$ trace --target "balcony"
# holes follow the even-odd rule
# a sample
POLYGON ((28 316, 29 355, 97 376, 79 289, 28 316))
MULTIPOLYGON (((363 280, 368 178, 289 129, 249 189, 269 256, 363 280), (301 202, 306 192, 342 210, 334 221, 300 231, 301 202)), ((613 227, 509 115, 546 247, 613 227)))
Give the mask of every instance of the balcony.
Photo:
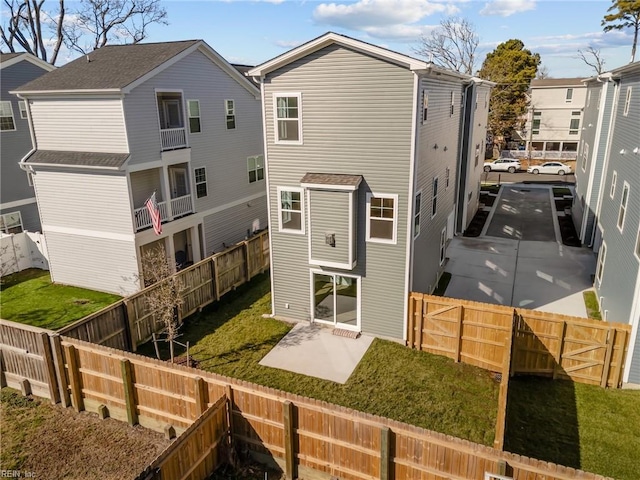
POLYGON ((162 151, 168 151, 187 147, 187 140, 184 105, 182 94, 177 92, 159 92, 156 94, 161 141, 161 147, 162 151))
POLYGON ((161 135, 162 151, 184 148, 187 146, 186 137, 186 130, 183 126, 179 128, 169 128, 160 130, 161 135))
MULTIPOLYGON (((162 222, 164 222, 184 216, 193 213, 192 199, 191 195, 187 195, 175 198, 170 200, 171 205, 172 217, 168 216, 167 202, 157 202, 160 210, 162 222)), ((136 231, 138 231, 151 227, 152 223, 150 214, 147 208, 145 206, 134 209, 135 227, 136 231)))

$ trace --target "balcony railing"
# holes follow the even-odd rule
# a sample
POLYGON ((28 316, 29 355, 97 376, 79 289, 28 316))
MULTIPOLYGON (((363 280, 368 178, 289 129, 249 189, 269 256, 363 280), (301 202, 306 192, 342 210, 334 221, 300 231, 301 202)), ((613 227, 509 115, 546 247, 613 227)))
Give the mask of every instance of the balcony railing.
MULTIPOLYGON (((192 199, 191 195, 186 195, 184 196, 171 199, 171 206, 173 218, 181 217, 188 214, 193 213, 192 199)), ((147 208, 145 207, 134 209, 135 229, 138 231, 152 226, 151 217, 147 208)), ((167 201, 157 203, 161 214, 161 218, 163 222, 170 220, 167 209, 167 201)))
POLYGON ((170 150, 174 149, 183 148, 187 146, 186 139, 186 129, 183 127, 179 128, 175 128, 165 129, 160 129, 162 145, 162 150, 170 150))

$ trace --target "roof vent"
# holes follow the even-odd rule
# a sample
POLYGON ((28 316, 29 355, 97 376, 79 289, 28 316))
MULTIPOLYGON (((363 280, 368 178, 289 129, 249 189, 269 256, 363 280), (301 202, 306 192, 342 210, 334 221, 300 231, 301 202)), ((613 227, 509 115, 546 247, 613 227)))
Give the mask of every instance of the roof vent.
POLYGON ((87 63, 91 63, 89 62, 91 61, 89 56, 87 53, 86 58, 87 63))

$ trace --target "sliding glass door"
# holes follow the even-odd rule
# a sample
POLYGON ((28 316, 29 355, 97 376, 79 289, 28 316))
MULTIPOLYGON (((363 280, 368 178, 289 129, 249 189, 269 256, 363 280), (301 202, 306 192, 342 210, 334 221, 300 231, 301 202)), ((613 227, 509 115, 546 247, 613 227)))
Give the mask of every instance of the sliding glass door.
POLYGON ((336 327, 354 330, 360 330, 359 313, 359 278, 335 274, 312 272, 313 302, 313 320, 335 325, 336 327))

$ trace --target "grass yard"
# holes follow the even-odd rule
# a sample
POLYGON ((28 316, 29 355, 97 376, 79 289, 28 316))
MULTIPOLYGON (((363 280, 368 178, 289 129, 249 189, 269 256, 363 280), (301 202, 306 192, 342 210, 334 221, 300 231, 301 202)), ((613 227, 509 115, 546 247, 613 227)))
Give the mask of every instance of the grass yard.
POLYGON ((640 468, 640 391, 609 389, 603 389, 597 386, 533 377, 515 377, 510 380, 509 389, 507 424, 505 449, 512 452, 612 477, 619 480, 637 480, 640 468))
MULTIPOLYGON (((493 443, 497 409, 498 385, 489 372, 441 357, 411 350, 397 343, 376 339, 346 384, 342 384, 259 365, 258 363, 292 327, 288 324, 261 316, 270 311, 269 278, 265 275, 229 294, 226 300, 189 319, 181 331, 180 342, 190 341, 190 353, 198 362, 201 369, 345 406, 354 409, 390 418, 488 445, 493 443)), ((154 357, 153 345, 145 344, 140 352, 154 357)), ((163 358, 168 358, 167 351, 163 349, 163 358)))
POLYGON ((599 320, 603 320, 600 312, 599 305, 597 299, 596 294, 593 290, 590 290, 583 292, 583 295, 588 318, 599 320))
POLYGON ((0 314, 3 319, 38 327, 56 330, 65 326, 120 299, 118 296, 75 287, 52 284, 48 270, 28 269, 23 271, 3 277, 0 286, 0 314))

